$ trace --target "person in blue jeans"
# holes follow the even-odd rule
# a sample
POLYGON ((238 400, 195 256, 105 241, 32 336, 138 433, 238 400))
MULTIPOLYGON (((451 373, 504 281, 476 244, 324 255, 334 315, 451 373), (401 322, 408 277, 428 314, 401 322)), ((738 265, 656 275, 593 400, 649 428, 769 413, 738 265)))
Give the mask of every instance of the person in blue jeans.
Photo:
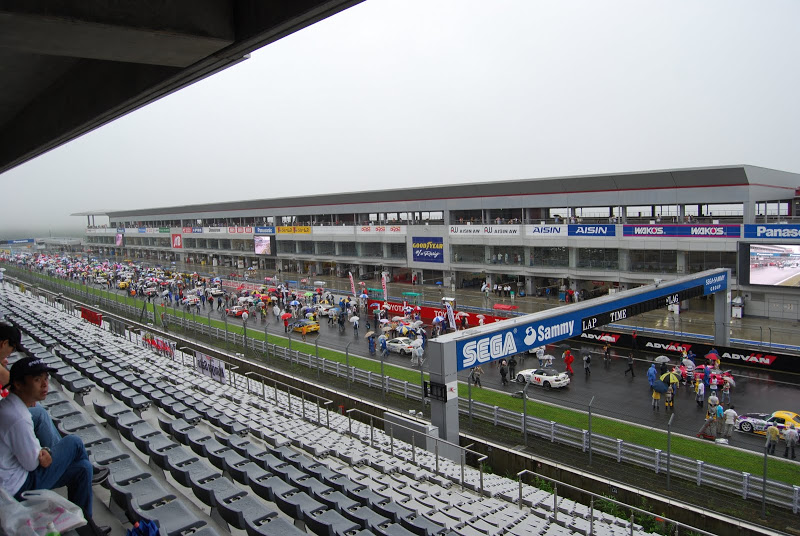
POLYGON ((22 500, 22 492, 39 489, 54 489, 66 486, 68 499, 82 509, 89 524, 79 534, 107 534, 106 527, 97 527, 92 520, 92 484, 102 482, 108 475, 108 468, 95 475, 82 441, 79 437, 71 435, 61 437, 48 414, 37 402, 44 400, 49 390, 49 373, 53 371, 40 359, 27 357, 15 362, 10 371, 9 394, 0 405, 0 428, 3 432, 0 436, 0 486, 18 500, 22 500))

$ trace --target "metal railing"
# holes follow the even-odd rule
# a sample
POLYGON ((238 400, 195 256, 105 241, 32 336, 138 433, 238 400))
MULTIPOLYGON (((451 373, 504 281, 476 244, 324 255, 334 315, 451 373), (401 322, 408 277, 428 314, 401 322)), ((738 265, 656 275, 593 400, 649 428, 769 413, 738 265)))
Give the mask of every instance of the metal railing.
MULTIPOLYGON (((459 413, 489 423, 493 426, 517 431, 526 436, 537 437, 586 452, 591 448, 593 453, 620 463, 629 463, 660 474, 669 470, 669 475, 712 488, 734 490, 745 500, 757 500, 792 510, 795 514, 800 513, 800 486, 792 485, 743 472, 735 471, 696 459, 668 453, 660 449, 638 445, 615 438, 593 433, 589 437, 589 431, 532 416, 509 410, 469 399, 459 398, 459 413), (666 462, 668 456, 670 460, 669 468, 666 462)), ((374 373, 360 368, 252 338, 197 322, 181 315, 169 319, 170 324, 216 340, 224 340, 266 355, 319 371, 324 375, 347 378, 351 382, 374 388, 385 386, 386 393, 406 399, 424 401, 424 389, 422 385, 374 373)), ((104 298, 94 296, 99 307, 116 307, 126 315, 139 315, 142 309, 104 298)), ((152 311, 147 311, 147 321, 156 322, 152 311)), ((44 281, 45 285, 53 282, 44 281)))

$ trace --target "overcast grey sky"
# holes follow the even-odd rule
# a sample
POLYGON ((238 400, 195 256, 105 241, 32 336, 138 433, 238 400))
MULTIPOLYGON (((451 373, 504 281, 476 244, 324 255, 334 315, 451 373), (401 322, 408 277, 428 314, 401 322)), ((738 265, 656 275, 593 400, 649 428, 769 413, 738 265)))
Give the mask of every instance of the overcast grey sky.
POLYGON ((4 238, 81 232, 86 219, 68 216, 77 211, 134 208, 345 191, 697 166, 751 164, 800 173, 800 31, 800 1, 769 1, 511 0, 369 0, 253 53, 251 59, 165 98, 0 176, 0 181, 16 195, 0 214, 0 233, 4 238))

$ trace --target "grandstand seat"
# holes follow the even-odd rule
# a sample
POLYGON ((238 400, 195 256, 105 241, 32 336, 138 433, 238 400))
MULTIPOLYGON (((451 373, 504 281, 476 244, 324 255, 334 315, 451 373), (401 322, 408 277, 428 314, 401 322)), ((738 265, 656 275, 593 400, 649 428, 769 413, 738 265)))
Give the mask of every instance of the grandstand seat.
POLYGON ((358 524, 344 517, 339 513, 331 509, 326 510, 318 510, 305 517, 304 521, 309 528, 319 536, 343 536, 356 532, 361 528, 358 524))
POLYGON ((221 518, 234 527, 245 531, 248 523, 255 524, 259 523, 263 524, 267 518, 277 517, 278 513, 270 509, 256 498, 250 495, 238 495, 219 501, 216 506, 221 518))
POLYGON ((247 522, 246 530, 248 536, 306 536, 306 533, 297 528, 282 518, 278 517, 271 517, 247 522))
POLYGON ((283 493, 276 493, 273 500, 283 512, 295 519, 304 521, 306 517, 317 511, 326 509, 325 505, 312 498, 304 492, 296 490, 283 493))
POLYGON ((149 507, 144 507, 139 504, 136 498, 131 500, 131 508, 134 514, 134 519, 139 519, 149 521, 158 521, 160 535, 171 536, 181 536, 184 534, 192 533, 194 529, 200 529, 207 526, 205 522, 193 514, 181 503, 172 496, 171 500, 162 501, 149 507))
POLYGON ((391 523, 390 519, 376 512, 369 507, 358 505, 341 511, 343 516, 359 524, 364 529, 375 530, 378 526, 387 525, 391 523))

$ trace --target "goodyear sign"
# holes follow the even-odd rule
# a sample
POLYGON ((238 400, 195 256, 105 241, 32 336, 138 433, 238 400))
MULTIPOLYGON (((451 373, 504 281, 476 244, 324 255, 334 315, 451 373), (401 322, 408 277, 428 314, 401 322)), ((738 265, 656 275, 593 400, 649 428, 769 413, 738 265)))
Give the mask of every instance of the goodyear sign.
POLYGON ((412 237, 412 260, 415 262, 440 263, 444 263, 443 250, 443 237, 412 237))

